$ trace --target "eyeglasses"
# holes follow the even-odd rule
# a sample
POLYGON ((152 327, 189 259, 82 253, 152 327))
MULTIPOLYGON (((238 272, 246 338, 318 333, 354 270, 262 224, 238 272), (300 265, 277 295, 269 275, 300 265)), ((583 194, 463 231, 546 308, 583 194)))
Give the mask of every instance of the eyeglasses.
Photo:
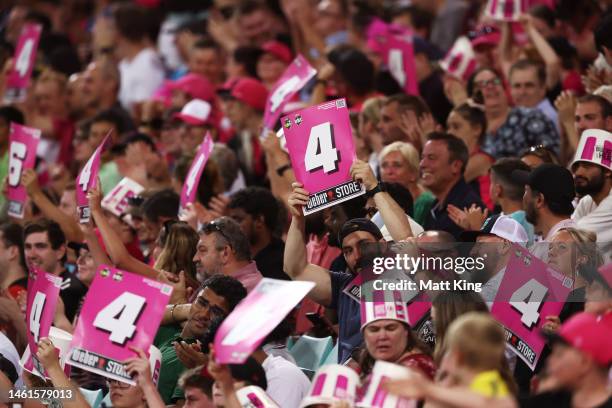
POLYGON ((499 30, 495 27, 487 25, 477 30, 473 30, 469 31, 467 35, 470 40, 473 40, 479 37, 486 35, 491 34, 498 31, 499 30))
POLYGON ((203 226, 201 231, 207 234, 214 232, 218 232, 225 240, 230 247, 232 247, 231 242, 232 242, 229 238, 223 231, 221 223, 222 221, 217 220, 213 220, 203 226))
POLYGON ((501 79, 497 77, 487 80, 475 81, 474 84, 476 89, 483 89, 491 85, 492 86, 497 86, 501 85, 501 79))

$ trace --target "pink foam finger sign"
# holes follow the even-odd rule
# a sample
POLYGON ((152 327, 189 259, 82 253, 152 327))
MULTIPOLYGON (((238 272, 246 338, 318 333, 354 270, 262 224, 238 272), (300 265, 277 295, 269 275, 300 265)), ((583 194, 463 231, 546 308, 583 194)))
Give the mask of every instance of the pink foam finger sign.
POLYGON ((214 144, 209 132, 207 133, 203 141, 200 145, 191 165, 187 176, 183 184, 180 198, 179 215, 183 213, 188 204, 196 202, 197 191, 201 176, 207 162, 213 150, 214 144))
POLYGON ((478 66, 473 48, 470 41, 467 37, 463 36, 457 39, 442 61, 440 61, 440 67, 448 74, 464 81, 468 80, 478 66))
POLYGON ((232 312, 222 323, 215 337, 214 348, 217 362, 225 364, 242 364, 265 338, 306 295, 314 286, 314 282, 286 281, 264 278, 258 284, 249 294, 232 312))
POLYGON ((40 139, 41 130, 24 126, 14 123, 10 123, 9 150, 8 192, 8 214, 13 217, 23 219, 25 203, 27 198, 26 188, 21 185, 21 178, 24 170, 34 168, 36 160, 36 153, 40 139))
POLYGON ((507 343, 512 350, 533 370, 539 360, 545 341, 540 332, 547 316, 558 316, 574 284, 572 279, 556 271, 530 253, 524 248, 516 244, 511 247, 511 256, 491 310, 492 315, 505 327, 507 343))
POLYGON ((287 68, 271 90, 268 97, 264 114, 264 130, 272 130, 282 113, 285 106, 306 84, 309 81, 316 75, 316 71, 302 55, 298 55, 287 68))
POLYGON ((505 21, 518 21, 520 16, 526 12, 528 7, 528 0, 488 0, 485 10, 486 10, 486 14, 496 20, 505 21))
POLYGON ((168 303, 172 290, 171 286, 145 277, 104 265, 100 265, 84 301, 81 313, 75 328, 66 363, 106 377, 135 385, 134 381, 124 369, 123 362, 137 354, 130 348, 138 348, 142 350, 149 350, 161 322, 165 307, 168 303))
POLYGON ((40 25, 36 24, 25 24, 18 40, 13 59, 13 65, 6 78, 4 100, 5 103, 11 103, 24 102, 27 89, 30 83, 31 76, 35 62, 38 45, 42 29, 40 25))
POLYGON ((350 171, 351 166, 356 157, 354 143, 349 118, 348 110, 344 99, 339 99, 297 111, 282 118, 283 130, 293 169, 297 180, 303 184, 305 189, 310 193, 308 205, 304 207, 303 213, 307 215, 351 199, 365 193, 365 189, 362 185, 351 178, 350 171))
POLYGON ((38 350, 38 343, 41 338, 49 337, 49 333, 55 314, 56 305, 60 290, 62 280, 60 277, 47 273, 38 268, 34 268, 29 272, 27 293, 26 312, 26 322, 28 329, 27 333, 28 345, 32 355, 32 362, 35 369, 41 373, 46 372, 35 357, 38 350))
POLYGON ((101 204, 103 208, 109 211, 118 217, 125 213, 129 205, 128 201, 131 197, 138 196, 145 188, 135 181, 127 177, 124 177, 103 199, 101 204))
POLYGON ((80 223, 88 223, 90 218, 90 211, 87 194, 90 190, 96 186, 99 171, 101 163, 101 156, 106 146, 110 136, 110 131, 80 171, 76 180, 76 189, 77 205, 80 223))

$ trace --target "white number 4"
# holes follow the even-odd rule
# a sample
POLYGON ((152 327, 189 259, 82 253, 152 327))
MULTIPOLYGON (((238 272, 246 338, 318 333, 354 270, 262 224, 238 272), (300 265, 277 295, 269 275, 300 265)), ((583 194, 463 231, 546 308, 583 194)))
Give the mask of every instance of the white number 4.
POLYGON ((111 333, 109 338, 111 342, 123 345, 136 334, 136 322, 146 302, 144 297, 128 292, 124 292, 104 308, 98 312, 93 323, 94 327, 111 333))
POLYGON ((406 82, 406 75, 404 70, 403 55, 401 50, 397 49, 390 49, 388 59, 389 70, 392 75, 401 87, 404 87, 406 82))
POLYGON ((29 327, 30 331, 33 336, 36 343, 38 343, 39 339, 40 331, 40 322, 46 299, 45 293, 41 292, 37 292, 32 303, 30 312, 29 321, 29 327))
POLYGON ((30 38, 25 42, 17 59, 15 65, 15 70, 19 73, 20 77, 24 77, 28 71, 29 68, 31 55, 34 50, 34 40, 30 38))
POLYGON ((304 160, 306 171, 312 172, 321 168, 328 174, 338 170, 339 154, 334 144, 333 132, 333 128, 330 122, 324 122, 311 128, 304 160))
POLYGON ((534 324, 538 322, 540 315, 539 310, 548 290, 547 288, 535 279, 531 279, 514 292, 510 300, 510 305, 522 314, 521 321, 529 330, 534 324))

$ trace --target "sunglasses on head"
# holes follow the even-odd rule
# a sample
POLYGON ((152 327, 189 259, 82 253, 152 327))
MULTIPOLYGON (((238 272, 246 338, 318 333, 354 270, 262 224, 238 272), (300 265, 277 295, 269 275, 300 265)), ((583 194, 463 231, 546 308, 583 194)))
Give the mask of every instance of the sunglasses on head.
POLYGON ((207 234, 214 232, 218 232, 225 240, 230 247, 231 247, 231 241, 229 238, 223 231, 221 223, 217 220, 213 220, 202 227, 202 232, 206 233, 207 234))
POLYGON ((495 27, 487 25, 477 30, 473 30, 469 31, 467 35, 470 40, 473 40, 479 37, 491 34, 496 32, 499 30, 495 27))

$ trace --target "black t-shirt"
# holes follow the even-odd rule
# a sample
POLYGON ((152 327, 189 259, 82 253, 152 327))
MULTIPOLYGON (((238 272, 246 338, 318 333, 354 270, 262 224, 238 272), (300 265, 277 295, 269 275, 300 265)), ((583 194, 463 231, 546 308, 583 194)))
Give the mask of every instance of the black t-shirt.
POLYGON ((284 249, 285 245, 283 241, 277 238, 273 238, 268 246, 262 249, 254 258, 258 269, 264 277, 283 280, 290 280, 289 276, 283 271, 283 265, 284 249))
POLYGON ((60 295, 65 307, 65 314, 68 320, 71 322, 73 321, 80 304, 81 300, 87 292, 87 287, 74 275, 65 270, 59 275, 62 279, 60 295))
MULTIPOLYGON (((547 407, 556 408, 572 408, 572 402, 571 404, 572 397, 571 393, 567 391, 557 391, 553 392, 547 392, 519 399, 519 406, 522 408, 549 408, 547 407)), ((588 408, 612 408, 612 396, 602 404, 588 408)))

